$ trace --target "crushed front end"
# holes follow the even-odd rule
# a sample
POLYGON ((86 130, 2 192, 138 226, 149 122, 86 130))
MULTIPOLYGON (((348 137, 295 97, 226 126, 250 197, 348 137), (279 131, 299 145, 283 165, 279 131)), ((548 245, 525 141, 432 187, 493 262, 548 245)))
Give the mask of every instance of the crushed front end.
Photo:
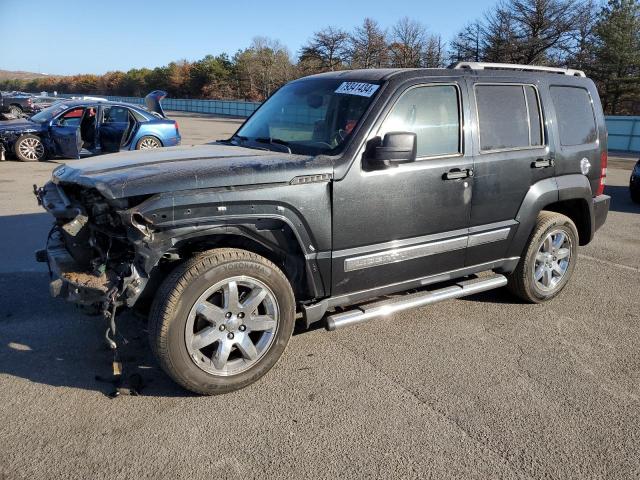
POLYGON ((62 185, 50 182, 41 188, 33 188, 39 203, 56 219, 47 239, 46 249, 36 252, 36 260, 47 263, 52 277, 50 288, 52 296, 64 298, 77 304, 99 308, 108 317, 114 316, 116 308, 123 305, 131 306, 136 302, 146 283, 146 275, 141 275, 136 265, 136 236, 142 234, 124 223, 129 200, 108 200, 96 190, 72 184, 62 185))

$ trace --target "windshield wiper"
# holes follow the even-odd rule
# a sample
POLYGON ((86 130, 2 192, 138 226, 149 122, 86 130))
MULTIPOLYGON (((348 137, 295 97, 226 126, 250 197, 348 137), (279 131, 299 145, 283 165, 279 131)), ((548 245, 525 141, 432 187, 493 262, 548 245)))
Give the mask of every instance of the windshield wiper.
POLYGON ((286 148, 287 149, 287 153, 292 154, 290 146, 289 148, 290 143, 286 141, 277 138, 267 137, 259 137, 254 139, 255 142, 261 143, 265 143, 273 145, 280 145, 286 148))
POLYGON ((249 139, 250 138, 245 136, 239 135, 234 135, 230 138, 225 140, 220 140, 217 142, 221 143, 238 146, 265 151, 270 151, 270 149, 266 147, 262 147, 255 145, 251 145, 251 142, 255 142, 255 140, 249 139))
POLYGON ((248 137, 240 135, 233 135, 232 137, 227 140, 224 140, 224 142, 231 143, 235 141, 238 145, 239 145, 245 141, 248 140, 248 137))

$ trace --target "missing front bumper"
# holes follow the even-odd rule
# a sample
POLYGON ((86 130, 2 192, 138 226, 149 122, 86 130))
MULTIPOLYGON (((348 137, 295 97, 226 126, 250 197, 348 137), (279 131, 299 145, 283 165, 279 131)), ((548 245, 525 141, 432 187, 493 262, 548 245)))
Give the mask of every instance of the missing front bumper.
POLYGON ((50 292, 52 297, 61 298, 80 305, 98 305, 108 303, 113 292, 117 289, 118 279, 113 273, 106 272, 98 276, 90 272, 86 272, 79 266, 66 249, 61 240, 52 237, 46 249, 36 252, 36 261, 47 261, 53 278, 50 284, 50 292))

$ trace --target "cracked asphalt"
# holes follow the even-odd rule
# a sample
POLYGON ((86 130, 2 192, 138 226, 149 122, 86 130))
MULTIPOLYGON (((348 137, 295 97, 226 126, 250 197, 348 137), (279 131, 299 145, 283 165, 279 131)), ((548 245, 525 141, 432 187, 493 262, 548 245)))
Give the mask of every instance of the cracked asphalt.
MULTIPOLYGON (((321 329, 296 334, 278 365, 258 383, 236 393, 215 397, 195 397, 177 387, 158 370, 147 346, 144 320, 127 313, 119 321, 125 372, 141 374, 145 384, 141 395, 108 399, 109 385, 95 379, 109 374, 111 355, 103 345, 104 321, 87 316, 69 304, 49 298, 47 270, 33 261, 32 251, 43 246, 49 223, 30 192, 32 183, 45 183, 55 163, 0 162, 0 479, 43 478, 321 478, 463 478, 628 479, 640 476, 640 207, 629 201, 627 187, 632 160, 611 158, 607 191, 613 197, 609 219, 592 244, 581 249, 573 279, 560 297, 545 305, 522 304, 502 289, 406 312, 330 334, 321 329)), ((187 145, 223 137, 235 130, 238 121, 176 113, 187 145)))

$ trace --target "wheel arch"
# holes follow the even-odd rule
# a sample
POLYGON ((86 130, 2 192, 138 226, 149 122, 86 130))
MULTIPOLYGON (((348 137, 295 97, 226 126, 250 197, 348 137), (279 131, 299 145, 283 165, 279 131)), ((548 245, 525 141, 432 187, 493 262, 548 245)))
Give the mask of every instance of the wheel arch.
POLYGON ((158 274, 163 276, 167 273, 166 269, 158 268, 163 257, 171 257, 175 255, 182 260, 192 258, 201 252, 217 248, 239 248, 263 256, 272 262, 281 269, 291 284, 297 300, 303 302, 325 295, 325 285, 314 255, 305 254, 299 235, 289 223, 280 218, 249 218, 242 220, 235 219, 232 223, 224 225, 199 225, 195 227, 182 227, 171 230, 166 230, 154 236, 154 241, 145 247, 143 257, 146 262, 144 269, 149 272, 155 271, 154 276, 158 274))
POLYGON ((181 258, 190 258, 200 252, 216 248, 236 248, 252 252, 268 259, 281 269, 292 285, 296 298, 302 299, 314 296, 311 285, 315 282, 307 276, 308 271, 305 259, 300 244, 290 226, 284 222, 275 220, 271 223, 268 230, 263 230, 254 224, 247 224, 228 226, 217 231, 209 231, 201 235, 191 236, 177 241, 172 250, 179 254, 181 258))
POLYGON ((590 212, 589 208, 589 204, 584 198, 573 198, 573 199, 558 200, 560 201, 545 206, 543 210, 550 211, 562 214, 570 218, 576 226, 578 233, 579 245, 583 246, 588 244, 592 237, 592 229, 590 212))
POLYGON ((566 215, 576 224, 579 236, 579 243, 582 247, 590 242, 594 235, 592 196, 591 187, 587 177, 577 174, 548 178, 536 183, 530 187, 521 205, 516 217, 519 225, 509 249, 509 256, 519 256, 535 227, 538 214, 544 210, 552 211, 566 215))

